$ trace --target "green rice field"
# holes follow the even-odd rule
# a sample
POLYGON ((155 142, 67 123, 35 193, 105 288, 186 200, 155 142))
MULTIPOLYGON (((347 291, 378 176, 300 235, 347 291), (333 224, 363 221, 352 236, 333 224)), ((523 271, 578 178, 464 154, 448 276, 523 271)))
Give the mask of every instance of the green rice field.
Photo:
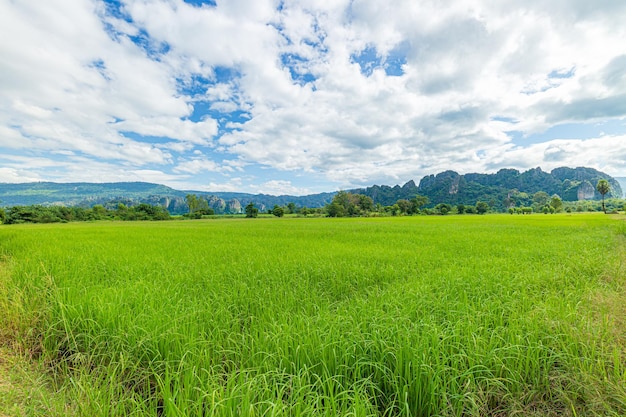
POLYGON ((2 344, 10 342, 44 369, 49 396, 27 398, 20 410, 26 415, 135 416, 626 416, 626 225, 623 217, 594 214, 564 215, 427 216, 374 218, 273 218, 154 222, 109 222, 0 226, 0 319, 2 344))

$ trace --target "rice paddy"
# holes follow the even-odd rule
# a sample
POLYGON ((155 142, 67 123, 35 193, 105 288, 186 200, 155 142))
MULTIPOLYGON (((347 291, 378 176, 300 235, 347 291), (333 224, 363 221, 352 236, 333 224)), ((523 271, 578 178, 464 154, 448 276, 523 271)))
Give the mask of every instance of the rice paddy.
POLYGON ((2 340, 13 340, 46 370, 56 401, 25 401, 24 414, 107 416, 381 416, 626 415, 625 271, 622 262, 626 227, 622 218, 597 214, 511 216, 507 215, 334 219, 323 218, 243 219, 128 223, 104 222, 0 227, 0 250, 4 271, 0 284, 2 340))

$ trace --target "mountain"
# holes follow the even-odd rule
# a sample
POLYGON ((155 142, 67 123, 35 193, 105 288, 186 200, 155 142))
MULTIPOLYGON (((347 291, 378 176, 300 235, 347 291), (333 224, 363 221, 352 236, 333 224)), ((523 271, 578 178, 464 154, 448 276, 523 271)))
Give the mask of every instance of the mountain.
MULTIPOLYGON (((523 172, 513 169, 503 169, 494 174, 484 174, 474 173, 461 175, 454 171, 447 171, 423 177, 417 186, 413 179, 402 186, 376 185, 362 189, 347 190, 353 193, 369 195, 376 203, 386 206, 395 204, 398 199, 410 199, 419 194, 429 198, 431 207, 440 203, 473 205, 478 201, 485 201, 498 210, 513 204, 518 206, 531 204, 534 192, 543 191, 550 195, 557 194, 565 201, 571 201, 602 198, 595 189, 598 179, 608 179, 612 190, 606 197, 623 198, 622 188, 619 181, 604 173, 591 168, 571 168, 563 167, 546 172, 536 168, 523 172)), ((109 183, 65 183, 39 182, 16 184, 0 184, 0 206, 33 205, 57 205, 90 207, 98 204, 115 209, 120 203, 130 206, 142 203, 162 206, 172 214, 186 213, 188 208, 185 198, 186 194, 194 194, 208 201, 210 207, 218 214, 242 213, 246 205, 253 202, 262 212, 276 205, 282 206, 293 203, 300 207, 318 208, 330 203, 335 193, 331 192, 304 196, 273 195, 223 192, 202 192, 186 190, 177 190, 163 185, 141 182, 109 183)))
POLYGON ((401 187, 397 185, 393 187, 376 185, 368 188, 351 190, 351 192, 368 195, 377 203, 384 205, 394 204, 398 199, 410 199, 419 194, 429 198, 431 207, 440 203, 473 205, 478 201, 486 202, 496 208, 502 209, 513 204, 518 205, 531 205, 533 194, 542 190, 549 195, 559 195, 563 201, 572 201, 602 198, 595 189, 598 179, 607 179, 611 186, 611 191, 606 197, 622 198, 623 194, 620 183, 609 175, 591 168, 580 167, 576 168, 561 167, 548 172, 536 168, 523 172, 513 169, 502 169, 494 174, 482 174, 474 173, 462 175, 454 171, 445 171, 438 174, 423 177, 418 186, 411 180, 401 187))
POLYGON ((623 196, 626 196, 626 177, 615 177, 615 180, 620 184, 622 189, 624 193, 623 196))
POLYGON ((301 207, 321 207, 330 202, 335 193, 325 193, 306 196, 275 196, 260 194, 256 195, 243 193, 186 191, 178 190, 162 185, 142 182, 104 183, 65 183, 39 182, 37 183, 5 184, 0 183, 0 206, 33 205, 56 205, 89 207, 99 204, 109 208, 116 208, 119 203, 129 206, 144 203, 163 206, 172 214, 180 214, 185 213, 189 210, 184 196, 191 193, 207 200, 211 208, 218 214, 242 213, 244 207, 252 201, 262 211, 277 205, 286 205, 291 202, 301 207))

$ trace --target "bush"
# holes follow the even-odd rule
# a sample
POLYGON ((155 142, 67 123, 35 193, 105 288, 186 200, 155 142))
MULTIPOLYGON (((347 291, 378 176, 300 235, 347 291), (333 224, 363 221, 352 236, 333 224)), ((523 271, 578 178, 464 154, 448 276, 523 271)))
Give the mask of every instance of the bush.
POLYGON ((283 207, 276 205, 275 205, 271 211, 274 216, 279 217, 283 217, 285 212, 283 207))
POLYGON ((476 213, 481 214, 485 214, 489 209, 489 207, 487 203, 479 201, 479 202, 476 203, 476 213))

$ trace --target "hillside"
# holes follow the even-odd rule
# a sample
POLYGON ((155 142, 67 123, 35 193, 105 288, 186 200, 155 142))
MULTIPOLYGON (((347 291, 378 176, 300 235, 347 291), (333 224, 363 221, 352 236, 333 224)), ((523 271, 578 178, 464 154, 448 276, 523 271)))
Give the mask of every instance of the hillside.
POLYGON ((626 177, 615 177, 615 180, 620 184, 621 188, 624 193, 623 196, 626 196, 626 177))
POLYGON ((243 193, 187 191, 177 190, 163 185, 141 182, 113 183, 64 183, 41 182, 35 183, 5 184, 0 182, 0 206, 8 207, 19 205, 56 205, 89 207, 99 204, 109 208, 115 208, 118 204, 135 205, 141 203, 164 206, 171 214, 179 214, 186 213, 188 209, 185 196, 190 193, 195 194, 207 200, 211 208, 219 214, 241 213, 247 203, 254 202, 262 211, 277 205, 285 205, 292 202, 301 207, 320 207, 330 202, 334 193, 325 193, 306 196, 276 196, 260 194, 256 195, 243 193))
POLYGON ((363 189, 352 190, 352 192, 368 195, 377 203, 384 205, 394 204, 398 199, 409 199, 418 194, 428 197, 432 206, 441 203, 473 205, 478 201, 488 202, 494 207, 502 209, 509 205, 530 205, 534 193, 542 191, 550 195, 558 194, 564 201, 574 201, 602 198, 595 189, 598 179, 607 179, 611 186, 611 192, 606 197, 622 198, 623 194, 620 183, 609 175, 591 168, 571 168, 564 167, 555 169, 548 173, 536 168, 523 172, 513 169, 503 169, 494 174, 479 174, 475 173, 462 175, 454 171, 445 171, 436 175, 425 176, 417 186, 413 180, 401 186, 397 185, 393 187, 377 185, 363 189))
MULTIPOLYGON (((391 205, 400 199, 412 199, 417 193, 429 198, 431 206, 441 203, 474 205, 478 201, 485 201, 495 208, 503 208, 509 205, 530 205, 534 192, 543 191, 550 195, 557 194, 565 201, 602 198, 595 190, 595 185, 599 179, 607 179, 611 185, 611 192, 607 197, 623 198, 622 187, 619 181, 604 173, 590 168, 570 168, 562 167, 547 173, 538 168, 522 172, 512 169, 503 169, 494 174, 459 174, 453 170, 423 177, 417 186, 413 179, 401 186, 376 185, 362 189, 349 190, 350 192, 368 195, 378 204, 391 205)), ((184 196, 191 193, 207 200, 211 208, 218 214, 241 213, 246 205, 252 202, 262 211, 277 205, 281 206, 293 203, 300 207, 318 208, 330 203, 335 193, 331 192, 304 196, 273 195, 223 192, 204 192, 174 189, 163 185, 141 182, 111 183, 64 183, 40 182, 38 183, 0 184, 0 206, 33 205, 56 205, 89 207, 99 204, 109 208, 115 208, 121 203, 129 206, 144 203, 163 206, 172 214, 186 213, 188 209, 184 196)))

